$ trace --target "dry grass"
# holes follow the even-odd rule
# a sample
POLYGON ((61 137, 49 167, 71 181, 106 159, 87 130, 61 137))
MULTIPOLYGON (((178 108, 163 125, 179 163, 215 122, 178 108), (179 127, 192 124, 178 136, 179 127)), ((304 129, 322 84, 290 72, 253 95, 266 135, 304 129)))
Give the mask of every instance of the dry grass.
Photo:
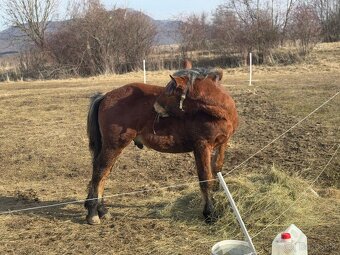
MULTIPOLYGON (((0 216, 0 254, 208 254, 213 244, 223 239, 242 239, 239 228, 234 219, 223 193, 216 193, 217 207, 223 216, 215 225, 209 226, 203 223, 201 215, 201 201, 192 154, 171 155, 158 153, 147 149, 140 150, 130 144, 121 156, 113 170, 115 177, 107 182, 106 195, 189 182, 187 186, 107 199, 113 219, 98 226, 87 226, 84 221, 85 211, 80 203, 0 216)), ((0 84, 0 163, 0 211, 46 205, 86 198, 86 186, 91 174, 90 160, 85 129, 89 95, 97 91, 105 92, 127 83, 144 80, 141 72, 124 75, 104 76, 86 79, 6 83, 0 84)), ((252 237, 261 230, 291 204, 295 203, 290 211, 253 239, 260 254, 269 254, 271 241, 277 232, 285 229, 289 224, 294 223, 306 233, 310 243, 309 254, 337 254, 339 248, 339 188, 339 157, 337 156, 321 176, 314 188, 319 197, 309 190, 299 199, 300 194, 318 174, 334 152, 334 144, 339 144, 340 103, 339 96, 294 130, 259 154, 226 179, 252 237)), ((225 70, 224 82, 237 102, 240 118, 240 127, 231 144, 224 167, 224 173, 240 163, 337 92, 340 88, 339 57, 340 43, 319 45, 312 60, 302 65, 279 67, 254 67, 254 87, 247 86, 247 70, 243 68, 225 70)), ((148 83, 166 85, 169 71, 148 73, 148 83)))
MULTIPOLYGON (((336 199, 333 197, 335 204, 329 205, 329 201, 317 195, 313 189, 309 187, 309 183, 301 178, 290 176, 273 166, 267 170, 267 174, 250 174, 231 178, 229 186, 237 203, 238 208, 249 229, 254 242, 257 247, 260 254, 268 254, 270 250, 273 234, 285 230, 283 229, 293 223, 302 228, 306 232, 311 228, 324 224, 328 224, 327 220, 331 218, 336 221, 340 221, 340 216, 337 212, 336 199), (326 209, 320 210, 314 210, 319 207, 326 209)), ((223 216, 220 220, 218 229, 215 229, 226 239, 234 238, 242 241, 243 237, 239 226, 230 210, 224 194, 221 193, 217 195, 217 207, 223 216)), ((312 250, 310 253, 319 254, 312 250)))

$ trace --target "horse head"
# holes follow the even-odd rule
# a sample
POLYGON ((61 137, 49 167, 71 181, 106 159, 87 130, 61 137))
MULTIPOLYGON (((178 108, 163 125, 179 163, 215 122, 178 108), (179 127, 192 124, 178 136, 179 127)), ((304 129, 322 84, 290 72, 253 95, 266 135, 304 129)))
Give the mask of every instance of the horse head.
POLYGON ((181 97, 180 98, 180 105, 179 107, 182 111, 183 109, 183 103, 187 95, 188 91, 190 87, 190 79, 189 77, 184 75, 178 76, 174 76, 170 75, 171 81, 167 84, 166 89, 165 91, 166 95, 170 96, 172 95, 181 97))
POLYGON ((172 75, 170 75, 171 81, 166 85, 165 92, 168 96, 172 95, 180 97, 180 103, 179 108, 183 111, 183 103, 187 96, 188 92, 192 91, 194 87, 194 83, 205 79, 211 79, 216 85, 222 78, 223 74, 222 70, 217 69, 195 68, 193 69, 184 69, 176 72, 172 75))

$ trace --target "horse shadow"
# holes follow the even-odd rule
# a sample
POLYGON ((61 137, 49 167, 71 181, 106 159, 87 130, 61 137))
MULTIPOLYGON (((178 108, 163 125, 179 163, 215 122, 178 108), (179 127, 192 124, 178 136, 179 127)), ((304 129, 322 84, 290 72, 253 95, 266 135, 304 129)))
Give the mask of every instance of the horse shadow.
MULTIPOLYGON (((138 212, 142 209, 145 210, 145 214, 133 214, 127 217, 136 219, 167 220, 183 221, 189 223, 199 220, 203 220, 200 203, 196 193, 188 193, 178 198, 173 202, 159 202, 140 204, 126 204, 122 202, 118 202, 110 201, 107 205, 112 218, 111 220, 123 218, 126 217, 126 210, 130 210, 138 212)), ((83 201, 77 202, 77 199, 58 200, 40 201, 33 199, 23 199, 13 196, 0 196, 0 215, 23 215, 43 217, 52 220, 56 220, 78 224, 87 224, 85 219, 86 213, 83 201)))
POLYGON ((204 221, 204 218, 202 214, 202 207, 203 209, 201 198, 197 192, 193 192, 182 195, 173 201, 171 202, 167 202, 163 201, 148 203, 141 205, 119 203, 115 203, 109 204, 107 206, 111 215, 118 219, 122 217, 126 217, 126 213, 122 212, 122 210, 129 209, 137 210, 144 209, 148 211, 143 214, 133 215, 129 218, 140 219, 150 219, 165 220, 169 221, 173 220, 176 221, 180 221, 188 223, 194 223, 198 220, 204 221))
POLYGON ((27 215, 32 217, 37 216, 42 217, 53 220, 68 221, 79 224, 85 224, 84 210, 83 203, 78 202, 76 203, 71 203, 77 200, 70 199, 61 201, 55 200, 45 201, 41 201, 34 199, 25 198, 25 199, 14 196, 0 196, 0 216, 7 215, 27 215), (71 207, 67 206, 70 204, 74 205, 71 207))
POLYGON ((202 200, 200 195, 201 194, 196 192, 192 192, 181 196, 175 200, 175 201, 172 205, 170 210, 169 211, 169 217, 174 220, 183 221, 188 223, 197 222, 195 221, 200 220, 204 221, 204 218, 202 214, 203 206, 202 200))

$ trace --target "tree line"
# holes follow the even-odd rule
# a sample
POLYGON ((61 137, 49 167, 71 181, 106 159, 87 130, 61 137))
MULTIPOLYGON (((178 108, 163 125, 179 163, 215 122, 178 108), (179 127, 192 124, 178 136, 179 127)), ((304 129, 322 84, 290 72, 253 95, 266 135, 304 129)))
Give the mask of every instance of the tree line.
MULTIPOLYGON (((147 58, 152 52, 157 32, 156 28, 150 17, 139 11, 133 11, 114 7, 109 11, 97 0, 74 1, 69 3, 67 19, 51 33, 47 32, 49 22, 54 19, 57 8, 57 0, 4 0, 4 6, 5 16, 10 23, 21 30, 30 40, 32 47, 19 55, 19 67, 21 75, 36 78, 72 75, 78 75, 82 76, 91 75, 128 72, 139 68, 143 59, 147 58)), ((194 14, 180 18, 177 34, 168 36, 175 36, 180 39, 178 54, 181 58, 188 57, 188 52, 197 51, 212 51, 218 56, 235 56, 239 59, 243 59, 242 63, 246 65, 246 57, 249 52, 254 52, 258 63, 273 63, 273 50, 286 45, 295 45, 299 50, 299 54, 307 55, 318 41, 331 42, 340 40, 340 4, 338 0, 225 0, 223 4, 217 6, 210 15, 206 13, 194 14)))
POLYGON ((298 47, 299 51, 302 55, 307 54, 311 51, 317 42, 332 42, 340 40, 340 2, 337 0, 263 0, 227 0, 225 3, 218 6, 212 15, 211 21, 206 14, 193 14, 184 18, 180 31, 183 38, 182 47, 183 53, 192 50, 202 49, 203 50, 212 49, 223 54, 236 52, 247 56, 249 52, 256 52, 260 63, 267 63, 272 61, 271 56, 272 50, 285 45, 294 45, 298 47))

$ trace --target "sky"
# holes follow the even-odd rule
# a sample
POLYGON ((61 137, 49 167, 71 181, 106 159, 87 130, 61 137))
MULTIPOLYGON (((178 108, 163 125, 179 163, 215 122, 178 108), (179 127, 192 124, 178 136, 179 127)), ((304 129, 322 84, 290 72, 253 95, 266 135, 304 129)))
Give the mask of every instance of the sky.
MULTIPOLYGON (((174 19, 180 15, 184 15, 188 14, 205 12, 209 14, 220 4, 226 1, 220 0, 102 0, 102 2, 106 7, 110 9, 114 6, 118 7, 125 7, 130 8, 141 11, 155 19, 161 20, 168 19, 174 19)), ((59 0, 59 7, 58 11, 59 15, 59 19, 62 19, 65 15, 68 0, 59 0)), ((4 30, 6 27, 5 23, 0 13, 0 31, 4 30)), ((1 5, 7 0, 0 0, 0 11, 1 13, 1 5)))

